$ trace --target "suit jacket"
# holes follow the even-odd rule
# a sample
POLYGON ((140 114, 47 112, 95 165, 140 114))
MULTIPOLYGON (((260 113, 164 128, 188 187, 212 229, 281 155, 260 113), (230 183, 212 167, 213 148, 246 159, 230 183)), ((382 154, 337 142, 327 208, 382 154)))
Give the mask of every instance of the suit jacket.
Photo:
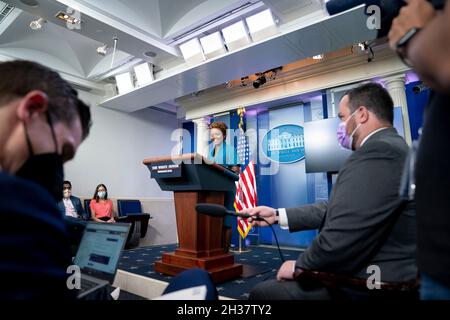
POLYGON ((403 165, 409 148, 404 140, 399 136, 394 128, 388 128, 374 134, 357 150, 347 160, 339 174, 328 202, 296 208, 286 209, 290 231, 296 231, 320 228, 320 232, 309 248, 299 256, 296 265, 303 269, 343 274, 360 278, 368 278, 367 267, 374 264, 380 267, 382 281, 407 281, 415 278, 417 274, 415 251, 416 243, 415 209, 413 202, 403 203, 398 195, 403 165))
POLYGON ((69 237, 64 218, 58 209, 55 201, 51 194, 36 183, 5 174, 0 172, 0 215, 2 222, 0 226, 0 251, 2 255, 0 262, 0 276, 2 283, 0 290, 0 300, 23 299, 44 299, 48 301, 58 300, 72 295, 66 287, 67 274, 66 269, 71 263, 69 237))
MULTIPOLYGON (((88 220, 89 218, 89 216, 88 218, 85 211, 83 208, 81 201, 78 197, 72 196, 70 196, 70 199, 79 217, 83 219, 84 220, 88 220)), ((63 200, 61 200, 58 204, 58 206, 61 212, 65 215, 66 210, 64 204, 63 200)))

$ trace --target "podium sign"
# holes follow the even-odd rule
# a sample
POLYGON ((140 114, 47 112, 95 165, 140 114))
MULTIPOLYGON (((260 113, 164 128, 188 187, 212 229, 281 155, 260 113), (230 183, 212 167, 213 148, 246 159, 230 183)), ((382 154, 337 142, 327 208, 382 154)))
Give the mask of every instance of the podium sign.
POLYGON ((148 166, 151 173, 151 178, 157 179, 172 178, 178 178, 182 177, 182 173, 181 168, 182 164, 176 164, 170 161, 166 162, 166 163, 162 162, 158 164, 148 166))

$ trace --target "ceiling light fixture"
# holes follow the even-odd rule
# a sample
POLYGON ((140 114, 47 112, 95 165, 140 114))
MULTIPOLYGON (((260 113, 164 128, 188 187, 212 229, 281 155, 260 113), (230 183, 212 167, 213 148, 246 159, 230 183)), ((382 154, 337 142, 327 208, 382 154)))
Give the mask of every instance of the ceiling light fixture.
POLYGON ((367 56, 367 61, 369 62, 373 61, 374 57, 374 52, 372 48, 372 43, 365 41, 366 42, 361 42, 352 46, 351 49, 352 53, 361 54, 366 54, 367 56))
POLYGON ((106 56, 107 52, 108 47, 109 48, 107 44, 103 44, 105 45, 100 46, 96 49, 97 53, 102 56, 106 56))
POLYGON ((38 19, 30 22, 29 27, 33 30, 41 30, 42 28, 44 23, 46 23, 45 19, 41 18, 38 19))
POLYGON ((251 81, 249 77, 247 76, 243 77, 240 80, 240 86, 242 87, 246 87, 250 82, 251 84, 251 81))
POLYGON ((262 73, 256 73, 257 78, 254 82, 253 80, 253 87, 256 89, 263 85, 267 82, 270 81, 275 80, 278 73, 278 72, 282 70, 282 67, 279 67, 265 71, 262 73))
POLYGON ((258 88, 262 85, 264 85, 267 81, 266 76, 265 78, 264 74, 255 74, 259 77, 253 82, 253 86, 256 90, 258 88))
POLYGON ((61 12, 58 12, 56 16, 57 18, 73 25, 78 24, 80 24, 82 21, 78 18, 69 14, 69 13, 64 12, 60 11, 61 12))
POLYGON ((119 37, 115 36, 113 38, 114 43, 112 56, 111 65, 110 67, 113 68, 113 67, 115 56, 116 51, 117 47, 118 38, 119 37))
POLYGON ((324 58, 324 54, 318 54, 320 55, 316 55, 312 57, 314 60, 322 60, 324 58))

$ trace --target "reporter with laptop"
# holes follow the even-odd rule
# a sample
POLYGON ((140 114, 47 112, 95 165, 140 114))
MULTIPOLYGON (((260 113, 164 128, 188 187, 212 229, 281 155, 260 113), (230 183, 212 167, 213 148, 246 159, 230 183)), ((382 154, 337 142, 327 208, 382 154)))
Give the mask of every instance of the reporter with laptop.
MULTIPOLYGON (((117 263, 128 233, 129 225, 121 223, 101 223, 89 222, 86 227, 76 256, 73 263, 70 247, 70 236, 64 216, 56 204, 61 200, 64 177, 63 164, 74 157, 79 146, 88 135, 91 123, 90 109, 77 97, 76 91, 57 73, 37 63, 28 61, 9 61, 0 63, 0 146, 0 218, 4 221, 0 225, 0 277, 2 281, 0 288, 0 300, 39 300, 54 301, 88 297, 90 293, 111 283, 117 270, 117 263), (89 289, 69 290, 67 286, 68 277, 67 268, 74 263, 79 265, 89 289)), ((204 270, 195 269, 187 271, 174 279, 164 293, 204 284, 209 289, 205 299, 217 299, 217 294, 209 276, 204 270)))
POLYGON ((75 90, 55 72, 39 64, 28 61, 10 61, 0 63, 0 144, 0 217, 3 222, 0 225, 0 276, 2 280, 0 300, 25 299, 65 299, 73 297, 73 293, 66 288, 67 275, 66 270, 71 263, 69 237, 64 217, 58 209, 57 202, 62 199, 63 173, 63 164, 74 157, 79 146, 89 133, 90 123, 90 110, 78 97, 75 90))

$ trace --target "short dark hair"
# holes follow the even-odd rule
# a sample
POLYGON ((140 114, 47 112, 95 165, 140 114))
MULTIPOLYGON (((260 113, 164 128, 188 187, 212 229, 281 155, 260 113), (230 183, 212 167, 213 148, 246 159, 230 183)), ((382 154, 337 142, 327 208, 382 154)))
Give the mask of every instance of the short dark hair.
POLYGON ((217 121, 210 124, 210 129, 216 128, 217 129, 221 131, 224 137, 225 139, 227 135, 227 130, 228 128, 225 123, 220 121, 217 121))
POLYGON ((8 103, 14 99, 19 98, 24 96, 33 90, 39 90, 45 93, 48 98, 48 113, 53 123, 58 122, 63 122, 68 125, 72 125, 77 115, 79 116, 82 127, 82 135, 84 140, 88 136, 91 124, 91 116, 89 108, 86 104, 79 99, 76 90, 56 72, 40 64, 34 62, 22 60, 0 62, 0 107, 8 103))
POLYGON ((71 189, 72 187, 71 182, 66 180, 66 181, 63 182, 63 185, 69 185, 71 189))
POLYGON ((374 83, 367 83, 351 90, 346 93, 349 99, 349 108, 352 113, 356 111, 360 106, 365 106, 368 110, 372 112, 381 120, 387 121, 388 123, 393 124, 393 108, 394 106, 393 101, 387 90, 383 88, 380 84, 374 83))

